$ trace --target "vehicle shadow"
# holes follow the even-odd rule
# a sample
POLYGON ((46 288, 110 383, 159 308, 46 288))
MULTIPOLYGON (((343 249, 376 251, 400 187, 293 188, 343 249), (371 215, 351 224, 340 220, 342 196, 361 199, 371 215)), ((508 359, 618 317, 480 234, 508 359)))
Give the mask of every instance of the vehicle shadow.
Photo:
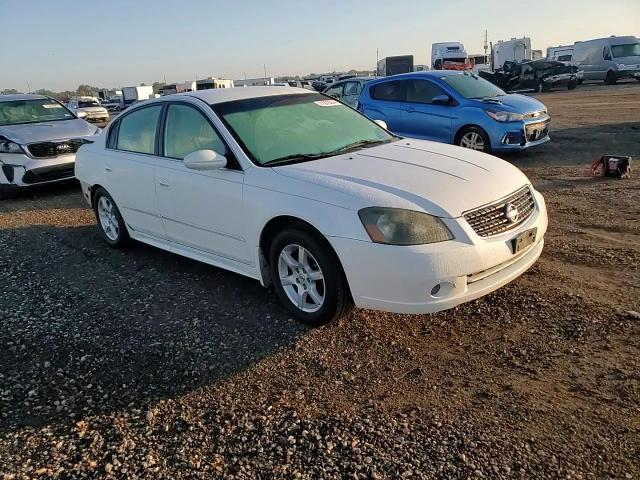
POLYGON ((630 155, 636 158, 640 156, 640 122, 629 122, 625 123, 609 124, 562 129, 552 129, 550 133, 551 140, 543 145, 528 150, 511 153, 497 153, 499 157, 521 167, 552 166, 584 166, 588 170, 592 161, 606 153, 611 154, 630 155))
POLYGON ((66 228, 50 226, 31 226, 24 228, 0 230, 0 278, 3 288, 0 307, 0 433, 26 427, 73 421, 92 415, 128 408, 144 409, 159 400, 177 397, 240 372, 281 348, 294 343, 307 329, 291 319, 269 292, 253 280, 141 244, 134 244, 129 250, 115 251, 103 244, 93 226, 66 228))

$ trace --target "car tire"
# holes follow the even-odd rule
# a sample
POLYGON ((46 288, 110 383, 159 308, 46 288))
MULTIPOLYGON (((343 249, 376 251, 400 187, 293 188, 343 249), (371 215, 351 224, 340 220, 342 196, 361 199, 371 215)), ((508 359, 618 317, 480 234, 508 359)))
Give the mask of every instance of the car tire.
POLYGON ((98 228, 102 237, 106 243, 115 248, 124 248, 130 241, 130 237, 125 223, 114 200, 104 188, 100 187, 95 191, 93 198, 93 203, 94 211, 98 228))
POLYGON ((577 79, 577 84, 580 85, 582 85, 584 81, 583 79, 579 79, 578 81, 577 79))
POLYGON ((326 240, 308 231, 297 229, 287 229, 277 234, 271 243, 269 258, 269 270, 275 292, 279 299, 294 316, 298 320, 308 325, 316 327, 328 324, 345 316, 353 309, 353 303, 346 279, 338 259, 326 240))
POLYGON ((612 71, 608 71, 606 75, 605 82, 605 84, 609 85, 613 85, 617 83, 617 79, 615 73, 612 71))
POLYGON ((474 126, 464 128, 457 136, 456 145, 478 151, 486 152, 490 152, 491 148, 490 140, 487 134, 482 128, 474 126))
POLYGON ((570 81, 567 86, 568 90, 573 90, 577 88, 578 82, 576 81, 570 81))

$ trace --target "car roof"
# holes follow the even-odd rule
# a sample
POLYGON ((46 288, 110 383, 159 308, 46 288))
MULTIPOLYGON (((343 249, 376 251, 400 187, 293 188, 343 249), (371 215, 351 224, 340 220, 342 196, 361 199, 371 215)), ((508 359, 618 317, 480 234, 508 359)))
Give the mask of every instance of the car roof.
POLYGON ((0 102, 17 101, 23 100, 44 99, 48 99, 49 97, 43 95, 29 94, 11 94, 7 95, 0 95, 0 102))
POLYGON ((209 104, 217 104, 226 102, 253 98, 283 95, 308 94, 314 93, 307 89, 287 86, 288 87, 270 86, 257 86, 253 87, 239 87, 219 89, 212 89, 168 95, 161 97, 164 100, 186 96, 198 98, 209 104))
POLYGON ((386 81, 393 80, 414 79, 419 78, 440 79, 443 77, 445 77, 464 74, 464 71, 454 70, 432 70, 428 71, 411 72, 406 73, 383 77, 379 77, 371 82, 373 84, 382 83, 386 81))

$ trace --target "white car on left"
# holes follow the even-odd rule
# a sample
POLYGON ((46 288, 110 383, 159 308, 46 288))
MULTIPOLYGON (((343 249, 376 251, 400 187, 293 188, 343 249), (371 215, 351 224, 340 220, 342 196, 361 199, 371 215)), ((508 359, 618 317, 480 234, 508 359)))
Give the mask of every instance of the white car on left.
POLYGON ((24 187, 73 179, 75 175, 75 153, 81 145, 91 141, 90 137, 100 132, 100 129, 80 118, 59 102, 47 96, 26 94, 0 95, 0 198, 9 196, 24 187))
POLYGON ((70 110, 76 114, 83 112, 86 121, 96 123, 106 123, 109 118, 109 111, 103 106, 100 103, 95 97, 78 97, 70 100, 67 105, 70 110))

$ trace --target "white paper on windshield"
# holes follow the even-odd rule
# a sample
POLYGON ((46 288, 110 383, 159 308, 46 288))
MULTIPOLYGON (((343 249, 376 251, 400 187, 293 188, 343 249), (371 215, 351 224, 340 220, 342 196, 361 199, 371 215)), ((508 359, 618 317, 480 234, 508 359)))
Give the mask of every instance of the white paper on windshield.
POLYGON ((335 100, 327 99, 329 100, 325 100, 315 101, 314 103, 319 106, 326 107, 340 105, 340 102, 339 102, 335 100))
POLYGON ((43 104, 42 107, 46 109, 58 108, 62 108, 62 106, 58 104, 43 104))

